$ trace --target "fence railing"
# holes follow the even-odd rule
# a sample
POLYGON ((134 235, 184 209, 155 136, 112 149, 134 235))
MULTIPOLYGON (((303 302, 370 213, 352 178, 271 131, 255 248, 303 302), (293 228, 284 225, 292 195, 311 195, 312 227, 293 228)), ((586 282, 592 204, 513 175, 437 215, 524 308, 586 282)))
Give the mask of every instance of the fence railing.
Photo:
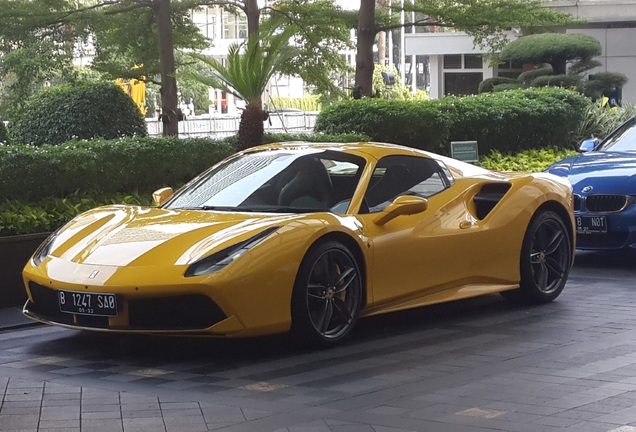
MULTIPOLYGON (((189 118, 179 122, 179 137, 207 137, 220 138, 233 135, 238 132, 240 120, 240 114, 224 114, 204 118, 198 117, 189 118)), ((290 133, 312 132, 319 112, 271 112, 269 118, 264 123, 265 130, 269 132, 290 133)), ((162 134, 162 123, 155 119, 146 119, 147 128, 149 136, 158 136, 162 134)))

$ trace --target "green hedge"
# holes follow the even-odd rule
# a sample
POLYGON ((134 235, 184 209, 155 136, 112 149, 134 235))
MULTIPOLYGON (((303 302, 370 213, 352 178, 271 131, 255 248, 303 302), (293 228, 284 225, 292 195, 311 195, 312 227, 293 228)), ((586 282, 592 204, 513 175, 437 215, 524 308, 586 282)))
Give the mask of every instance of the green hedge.
POLYGON ((543 171, 553 164, 567 157, 578 154, 576 150, 554 147, 548 147, 546 148, 525 150, 515 154, 503 154, 498 151, 493 151, 488 155, 481 158, 478 165, 489 170, 506 171, 535 172, 539 172, 543 171))
POLYGON ((183 184, 200 172, 235 151, 233 146, 225 142, 208 139, 191 139, 131 137, 112 140, 71 141, 59 146, 45 145, 38 147, 20 145, 0 146, 0 202, 9 199, 18 199, 25 202, 51 197, 64 198, 77 191, 89 192, 95 196, 106 194, 121 193, 138 190, 142 193, 148 193, 162 186, 183 184))
POLYGON ((8 144, 10 143, 9 136, 7 129, 4 123, 4 121, 0 120, 0 144, 8 144))
MULTIPOLYGON (((149 138, 133 137, 114 140, 72 141, 60 146, 46 146, 0 145, 0 236, 34 233, 54 230, 81 212, 101 205, 117 203, 151 205, 151 192, 165 185, 178 187, 217 162, 235 152, 234 137, 222 140, 204 139, 149 138)), ((364 141, 369 138, 360 135, 284 134, 265 134, 264 143, 286 141, 349 142, 364 141)))
POLYGON ((367 135, 373 140, 390 142, 441 153, 448 154, 450 141, 477 140, 481 154, 487 154, 492 149, 507 153, 527 149, 554 146, 569 146, 577 139, 576 132, 589 102, 587 98, 573 91, 557 88, 540 88, 515 90, 465 97, 447 97, 440 100, 424 101, 391 101, 373 99, 349 100, 331 106, 322 111, 317 120, 316 131, 330 133, 361 133, 367 135))
POLYGON ((323 109, 316 120, 315 131, 330 134, 363 134, 369 136, 372 140, 400 144, 416 148, 435 151, 443 151, 442 144, 447 141, 449 136, 450 118, 434 101, 410 100, 406 101, 378 99, 363 99, 359 100, 346 100, 323 109))
POLYGON ((440 108, 452 114, 450 141, 478 140, 480 154, 488 154, 491 149, 510 154, 527 149, 550 147, 570 147, 578 138, 576 132, 590 101, 579 93, 559 88, 541 88, 537 89, 512 90, 503 92, 487 93, 473 97, 447 97, 439 101, 440 108))
POLYGON ((7 200, 0 203, 0 236, 49 232, 53 231, 67 222, 80 213, 102 205, 113 204, 153 205, 151 194, 128 193, 130 194, 115 194, 97 199, 93 197, 75 194, 66 198, 47 198, 31 203, 26 203, 16 200, 7 200))

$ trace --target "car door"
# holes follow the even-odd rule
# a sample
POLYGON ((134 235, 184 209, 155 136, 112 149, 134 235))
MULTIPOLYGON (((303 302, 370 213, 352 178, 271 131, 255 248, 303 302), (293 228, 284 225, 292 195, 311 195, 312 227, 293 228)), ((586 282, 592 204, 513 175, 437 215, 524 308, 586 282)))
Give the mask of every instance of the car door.
POLYGON ((473 229, 464 200, 452 186, 452 178, 441 162, 426 157, 410 156, 388 156, 379 160, 367 189, 359 217, 363 224, 365 235, 372 250, 372 261, 369 267, 369 278, 373 292, 373 303, 377 304, 412 295, 417 296, 443 290, 455 285, 471 272, 463 267, 475 250, 478 229, 473 229), (425 211, 410 215, 399 216, 382 225, 375 222, 391 202, 397 197, 406 195, 417 196, 428 200, 428 207, 425 211))

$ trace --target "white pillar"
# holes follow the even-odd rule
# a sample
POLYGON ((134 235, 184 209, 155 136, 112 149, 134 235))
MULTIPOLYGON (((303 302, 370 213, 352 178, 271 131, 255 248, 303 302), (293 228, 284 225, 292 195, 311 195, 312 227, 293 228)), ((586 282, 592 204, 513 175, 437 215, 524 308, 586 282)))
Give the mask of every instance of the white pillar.
POLYGON ((443 96, 442 92, 443 86, 443 72, 441 67, 442 63, 442 56, 438 55, 432 55, 429 57, 430 77, 430 99, 439 99, 443 96))
MULTIPOLYGON (((411 57, 411 93, 415 95, 417 88, 417 71, 416 56, 414 53, 411 57)), ((415 12, 412 12, 411 17, 411 22, 414 23, 415 21, 415 12)), ((411 27, 411 33, 414 34, 415 32, 415 27, 413 24, 411 27)), ((415 0, 412 0, 413 6, 415 0)))
MULTIPOLYGON (((392 36, 393 32, 394 31, 390 30, 388 32, 388 46, 389 44, 388 51, 389 61, 388 65, 389 67, 389 71, 392 71, 394 65, 393 56, 393 40, 392 36)), ((392 16, 392 0, 389 0, 389 16, 392 16)))
POLYGON ((405 0, 401 0, 400 22, 402 24, 400 32, 400 71, 401 85, 405 85, 405 55, 406 57, 405 50, 405 31, 404 26, 405 22, 404 1, 405 0))

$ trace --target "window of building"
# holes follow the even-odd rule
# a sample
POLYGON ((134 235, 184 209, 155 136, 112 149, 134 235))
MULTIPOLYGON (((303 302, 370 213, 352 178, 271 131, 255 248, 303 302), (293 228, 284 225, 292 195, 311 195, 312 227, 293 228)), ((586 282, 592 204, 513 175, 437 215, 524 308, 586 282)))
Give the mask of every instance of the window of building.
POLYGON ((464 96, 478 94, 479 83, 483 80, 483 73, 479 72, 462 72, 458 73, 444 73, 444 94, 449 95, 464 96))
POLYGON ((462 67, 462 57, 461 53, 456 55, 444 55, 444 69, 461 69, 462 67))
POLYGON ((464 68, 467 69, 482 69, 483 67, 483 59, 481 55, 470 54, 466 54, 465 56, 464 54, 464 68))

